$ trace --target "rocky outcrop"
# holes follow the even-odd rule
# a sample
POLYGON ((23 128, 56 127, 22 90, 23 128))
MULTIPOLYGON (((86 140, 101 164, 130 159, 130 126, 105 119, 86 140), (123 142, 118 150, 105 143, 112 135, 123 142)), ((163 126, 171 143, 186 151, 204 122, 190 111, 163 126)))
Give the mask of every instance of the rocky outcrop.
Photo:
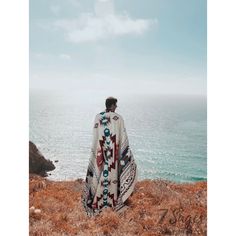
POLYGON ((44 177, 48 176, 47 172, 50 171, 54 170, 55 168, 54 164, 49 159, 45 159, 45 158, 33 142, 29 141, 29 173, 31 173, 39 175, 43 177, 44 177))

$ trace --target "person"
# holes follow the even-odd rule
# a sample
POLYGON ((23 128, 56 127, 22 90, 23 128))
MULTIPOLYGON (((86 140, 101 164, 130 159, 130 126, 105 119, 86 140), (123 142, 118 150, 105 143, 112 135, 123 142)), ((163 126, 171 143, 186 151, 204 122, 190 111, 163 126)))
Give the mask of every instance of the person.
POLYGON ((94 216, 100 213, 105 208, 111 207, 114 211, 118 212, 125 208, 125 202, 132 193, 133 193, 135 185, 137 181, 137 166, 130 148, 125 126, 122 116, 115 112, 117 105, 117 99, 113 97, 108 97, 105 102, 106 110, 96 115, 93 128, 93 138, 90 158, 89 161, 82 198, 83 205, 88 216, 94 216))

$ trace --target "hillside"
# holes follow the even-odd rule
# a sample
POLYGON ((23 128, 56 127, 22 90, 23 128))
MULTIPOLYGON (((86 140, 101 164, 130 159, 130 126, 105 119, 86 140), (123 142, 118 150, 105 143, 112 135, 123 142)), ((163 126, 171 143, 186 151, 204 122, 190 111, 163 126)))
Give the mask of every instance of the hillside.
POLYGON ((82 179, 71 181, 52 181, 40 176, 30 174, 29 183, 29 206, 30 210, 29 214, 30 232, 30 236, 55 235, 133 235, 153 236, 162 235, 206 235, 207 227, 207 182, 199 182, 192 184, 179 184, 162 180, 142 180, 137 183, 133 194, 127 201, 127 208, 122 212, 118 213, 114 212, 110 209, 107 209, 94 218, 88 218, 83 208, 81 201, 81 192, 84 183, 82 179))

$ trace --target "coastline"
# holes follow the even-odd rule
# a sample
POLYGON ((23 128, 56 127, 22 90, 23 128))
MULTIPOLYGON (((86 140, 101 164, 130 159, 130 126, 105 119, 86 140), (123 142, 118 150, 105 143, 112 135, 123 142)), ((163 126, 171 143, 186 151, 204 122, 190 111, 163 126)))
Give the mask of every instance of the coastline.
POLYGON ((123 212, 117 213, 108 208, 99 215, 94 218, 89 218, 85 212, 81 202, 81 193, 83 188, 84 180, 82 179, 63 181, 55 181, 33 174, 29 174, 29 235, 46 235, 146 235, 207 235, 207 181, 203 181, 192 183, 177 183, 160 179, 148 180, 141 180, 137 182, 133 193, 126 202, 127 207, 123 212))

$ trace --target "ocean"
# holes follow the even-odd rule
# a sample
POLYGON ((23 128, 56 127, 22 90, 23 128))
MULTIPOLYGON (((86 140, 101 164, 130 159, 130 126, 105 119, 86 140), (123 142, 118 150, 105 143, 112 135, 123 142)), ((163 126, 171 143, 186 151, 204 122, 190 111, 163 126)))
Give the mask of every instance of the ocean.
MULTIPOLYGON (((159 178, 179 182, 195 182, 207 179, 207 101, 206 96, 182 95, 131 95, 118 96, 117 111, 124 119, 128 135, 130 146, 138 167, 138 180, 159 178)), ((85 178, 90 153, 90 149, 92 138, 93 122, 96 114, 104 110, 104 102, 106 97, 98 96, 88 96, 79 93, 30 89, 30 96, 29 139, 34 142, 45 157, 53 161, 58 160, 55 164, 56 168, 47 179, 56 180, 68 180, 80 178, 85 178)))

